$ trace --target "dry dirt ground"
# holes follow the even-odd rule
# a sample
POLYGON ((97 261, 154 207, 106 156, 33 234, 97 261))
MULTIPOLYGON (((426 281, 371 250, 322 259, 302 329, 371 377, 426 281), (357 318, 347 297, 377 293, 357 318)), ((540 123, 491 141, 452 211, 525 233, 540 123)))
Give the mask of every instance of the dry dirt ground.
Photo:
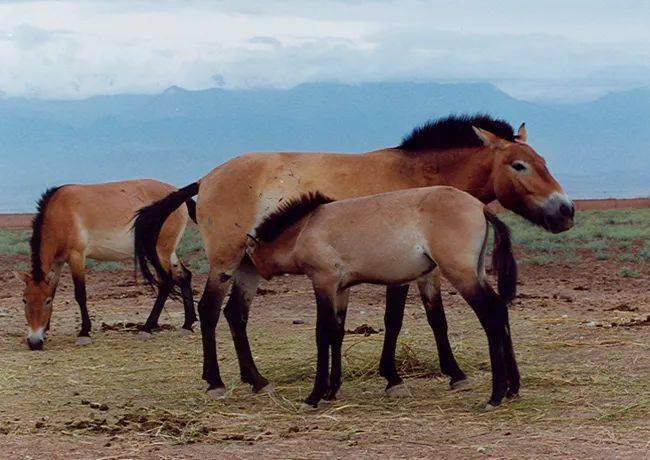
MULTIPOLYGON (((118 270, 91 270, 88 277, 89 306, 94 326, 92 346, 76 347, 74 343, 79 321, 68 272, 63 276, 55 303, 51 330, 43 352, 31 352, 26 348, 20 284, 9 270, 27 261, 27 255, 0 255, 0 458, 237 458, 263 455, 270 458, 381 457, 525 458, 557 457, 580 458, 648 458, 650 450, 650 289, 650 266, 637 262, 634 277, 620 276, 621 262, 615 259, 602 260, 583 254, 580 260, 521 265, 519 296, 511 308, 512 330, 522 377, 521 397, 490 413, 480 410, 489 393, 490 375, 486 339, 472 311, 448 285, 443 286, 452 344, 459 363, 474 383, 471 391, 453 392, 439 370, 434 341, 415 291, 410 294, 397 357, 411 395, 396 400, 384 397, 384 381, 376 372, 383 334, 346 334, 344 361, 345 375, 339 400, 310 413, 299 412, 299 403, 311 387, 315 363, 313 296, 306 278, 284 277, 263 284, 252 309, 248 332, 259 369, 275 383, 275 394, 254 395, 238 378, 238 368, 225 318, 217 328, 221 370, 229 391, 225 400, 210 400, 201 379, 201 346, 199 333, 181 337, 182 309, 178 302, 170 301, 160 321, 169 327, 141 343, 127 324, 144 322, 154 298, 149 289, 135 283, 128 267, 118 270)), ((364 324, 383 330, 383 289, 375 286, 354 287, 346 325, 350 330, 364 324)), ((205 276, 196 273, 194 283, 197 296, 205 276)))

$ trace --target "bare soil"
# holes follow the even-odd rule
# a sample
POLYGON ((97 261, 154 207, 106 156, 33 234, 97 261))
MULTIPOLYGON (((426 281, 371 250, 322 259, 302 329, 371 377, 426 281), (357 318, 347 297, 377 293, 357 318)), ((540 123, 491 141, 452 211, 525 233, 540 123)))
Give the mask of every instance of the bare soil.
MULTIPOLYGON (((650 268, 642 265, 640 278, 621 278, 617 261, 585 257, 578 264, 522 265, 518 299, 511 309, 512 330, 523 380, 521 396, 490 413, 480 410, 489 393, 490 377, 486 339, 470 309, 447 284, 444 291, 452 344, 459 363, 473 381, 472 390, 454 393, 439 371, 434 341, 415 291, 410 294, 397 358, 412 395, 397 400, 384 397, 384 380, 376 373, 383 336, 383 288, 362 285, 353 290, 346 328, 353 331, 364 324, 363 333, 346 335, 344 360, 345 374, 339 400, 310 413, 299 412, 299 403, 311 386, 315 366, 314 308, 310 286, 305 278, 283 277, 262 285, 252 309, 248 332, 259 369, 275 383, 275 394, 255 395, 239 381, 237 364, 225 319, 217 328, 221 370, 229 391, 225 400, 210 400, 201 379, 201 334, 181 337, 182 309, 178 302, 170 301, 160 321, 167 326, 146 342, 138 342, 131 323, 143 323, 155 298, 149 289, 135 283, 131 270, 89 272, 89 305, 94 325, 92 346, 76 347, 74 343, 80 320, 68 273, 64 275, 56 298, 52 326, 44 352, 31 352, 26 348, 20 284, 7 269, 0 274, 0 458, 238 458, 264 455, 269 458, 378 457, 523 458, 648 458, 650 446, 650 310, 650 268)), ((1 256, 4 268, 27 260, 26 256, 1 256)), ((198 296, 204 277, 195 274, 194 285, 198 296)))

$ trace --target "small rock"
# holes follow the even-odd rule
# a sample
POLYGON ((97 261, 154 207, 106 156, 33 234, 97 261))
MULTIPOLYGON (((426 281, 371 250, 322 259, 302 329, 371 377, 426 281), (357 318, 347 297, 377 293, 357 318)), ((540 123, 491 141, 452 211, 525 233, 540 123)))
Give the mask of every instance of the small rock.
POLYGON ((35 423, 35 428, 38 429, 42 428, 44 425, 44 423, 40 421, 39 421, 35 423))
POLYGON ((298 325, 303 324, 305 324, 305 321, 300 319, 296 319, 292 321, 292 324, 298 325))

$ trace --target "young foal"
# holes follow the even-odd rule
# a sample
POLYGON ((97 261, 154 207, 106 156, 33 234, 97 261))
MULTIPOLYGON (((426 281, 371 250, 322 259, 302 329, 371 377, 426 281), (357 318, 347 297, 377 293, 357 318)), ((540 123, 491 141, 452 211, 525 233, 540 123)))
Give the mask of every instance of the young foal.
MULTIPOLYGON (((42 349, 45 332, 49 329, 53 301, 63 263, 68 263, 72 274, 75 296, 81 310, 82 324, 76 344, 83 345, 91 343, 90 335, 91 323, 86 304, 85 271, 85 257, 106 261, 122 260, 132 258, 134 245, 132 226, 132 220, 137 210, 167 195, 176 189, 171 185, 153 180, 134 180, 129 181, 91 185, 67 185, 47 190, 38 202, 38 212, 33 222, 33 232, 31 240, 31 273, 19 272, 15 273, 25 284, 24 296, 25 310, 28 326, 28 344, 31 350, 42 349)), ((174 212, 163 226, 157 245, 157 252, 164 267, 174 284, 167 282, 160 285, 157 299, 141 333, 146 335, 155 327, 165 302, 175 283, 181 288, 185 311, 185 321, 182 329, 190 330, 196 318, 193 303, 191 285, 191 274, 178 259, 175 250, 185 228, 188 216, 194 214, 194 202, 190 199, 187 203, 188 209, 182 208, 174 212)))
POLYGON ((418 280, 425 304, 433 301, 434 290, 427 274, 437 267, 473 308, 487 334, 492 370, 492 393, 486 408, 497 407, 505 396, 515 396, 519 390, 519 376, 512 346, 506 303, 514 297, 516 289, 516 263, 512 254, 508 228, 477 199, 466 193, 450 187, 439 186, 406 190, 334 202, 319 193, 303 195, 300 199, 287 202, 262 222, 247 240, 247 252, 261 275, 267 279, 283 273, 308 275, 312 281, 317 303, 316 339, 318 351, 316 380, 312 392, 304 402, 314 408, 322 398, 333 399, 341 384, 341 351, 348 298, 348 288, 359 283, 372 283, 390 286, 401 285, 418 280), (484 262, 487 240, 488 222, 495 230, 493 264, 498 275, 499 295, 495 293, 486 281, 484 262), (332 363, 328 377, 328 361, 330 348, 332 363))

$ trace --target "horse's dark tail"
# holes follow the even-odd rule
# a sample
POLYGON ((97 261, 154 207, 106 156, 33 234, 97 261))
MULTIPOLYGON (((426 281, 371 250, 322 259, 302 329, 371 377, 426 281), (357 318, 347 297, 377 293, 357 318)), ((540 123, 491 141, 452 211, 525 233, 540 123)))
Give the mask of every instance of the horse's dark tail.
POLYGON ((498 281, 498 290, 499 294, 504 301, 509 302, 516 296, 517 270, 517 266, 516 261, 513 255, 509 227, 503 222, 492 212, 485 207, 484 214, 486 219, 492 226, 494 230, 494 243, 492 261, 494 271, 497 275, 498 281))
POLYGON ((184 203, 186 204, 191 218, 196 222, 195 204, 191 197, 197 194, 199 189, 199 183, 195 182, 170 194, 148 206, 144 207, 137 211, 134 224, 135 242, 135 259, 146 282, 151 285, 159 285, 163 283, 173 286, 173 280, 171 274, 163 268, 157 253, 157 240, 162 227, 168 216, 184 203), (149 262, 153 266, 158 276, 156 279, 149 266, 149 262))

